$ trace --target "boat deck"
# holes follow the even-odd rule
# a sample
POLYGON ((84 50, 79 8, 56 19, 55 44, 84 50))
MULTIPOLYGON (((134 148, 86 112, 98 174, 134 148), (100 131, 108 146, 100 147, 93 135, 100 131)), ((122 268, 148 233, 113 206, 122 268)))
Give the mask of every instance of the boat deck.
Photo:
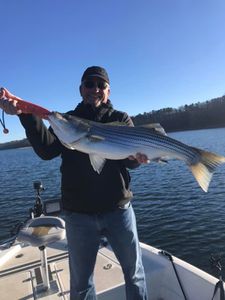
MULTIPOLYGON (((41 293, 42 279, 40 265, 40 252, 38 248, 32 247, 27 246, 22 248, 18 245, 11 249, 11 253, 8 254, 8 261, 3 262, 3 264, 0 268, 0 280, 1 300, 11 300, 18 299, 22 300, 35 299, 69 299, 69 280, 68 257, 66 242, 61 242, 50 245, 47 249, 49 268, 51 292, 47 293, 41 293)), ((111 251, 106 248, 99 249, 95 271, 95 276, 94 278, 97 292, 100 300, 104 293, 111 294, 107 291, 110 289, 118 290, 118 299, 125 299, 124 282, 122 271, 118 262, 112 251, 111 251)), ((111 299, 110 294, 108 299, 111 299)))
MULTIPOLYGON (((34 299, 51 300, 69 300, 69 279, 68 256, 66 239, 59 242, 51 244, 47 247, 50 288, 49 292, 43 292, 43 281, 40 268, 41 264, 40 257, 40 252, 38 248, 27 245, 22 245, 18 244, 0 252, 0 300, 30 300, 34 299)), ((214 277, 175 257, 172 258, 173 264, 168 256, 163 254, 160 250, 145 244, 141 243, 149 300, 211 300, 214 292, 215 286, 218 280, 214 277), (179 277, 179 281, 176 273, 176 271, 179 277), (184 297, 185 292, 186 298, 184 297)), ((94 275, 94 278, 98 300, 126 300, 125 293, 124 280, 121 268, 115 256, 110 248, 103 248, 99 249, 94 275)), ((215 295, 214 300, 220 300, 219 291, 215 295)))

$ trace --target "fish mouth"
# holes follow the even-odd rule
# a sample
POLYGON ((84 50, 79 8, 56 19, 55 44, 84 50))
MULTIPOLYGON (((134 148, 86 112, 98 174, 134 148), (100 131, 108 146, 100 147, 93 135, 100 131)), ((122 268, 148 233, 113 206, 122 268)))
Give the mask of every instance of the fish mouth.
POLYGON ((50 118, 53 117, 54 117, 58 119, 59 120, 63 120, 64 119, 63 115, 56 111, 53 111, 48 114, 48 118, 52 119, 50 118))
POLYGON ((65 120, 61 114, 57 112, 53 112, 55 111, 51 112, 47 117, 48 117, 48 120, 51 126, 54 125, 55 129, 56 127, 58 131, 61 131, 60 124, 61 123, 64 121, 65 121, 65 120))

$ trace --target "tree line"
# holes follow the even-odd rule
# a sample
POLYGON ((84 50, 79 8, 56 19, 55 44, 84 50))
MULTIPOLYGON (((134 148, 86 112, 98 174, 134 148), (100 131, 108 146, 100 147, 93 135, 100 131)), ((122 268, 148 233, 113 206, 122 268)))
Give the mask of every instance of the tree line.
POLYGON ((174 131, 178 131, 200 129, 221 127, 225 127, 225 95, 208 101, 195 103, 196 104, 185 105, 178 108, 173 108, 169 107, 158 110, 154 110, 150 112, 144 112, 143 114, 139 114, 133 117, 132 118, 135 125, 142 125, 152 123, 160 123, 165 130, 169 132, 174 131))
POLYGON ((21 140, 17 140, 3 143, 0 144, 0 150, 10 149, 21 148, 25 147, 29 147, 30 145, 29 141, 25 138, 21 140))
MULTIPOLYGON (((145 112, 132 117, 135 126, 148 124, 151 123, 160 123, 163 128, 168 132, 176 131, 191 130, 200 129, 225 127, 225 95, 208 101, 195 103, 196 104, 185 105, 178 108, 173 108, 169 107, 158 110, 154 110, 150 112, 145 112)), ((0 150, 7 149, 25 147, 31 146, 27 138, 19 141, 14 141, 0 144, 0 150)))

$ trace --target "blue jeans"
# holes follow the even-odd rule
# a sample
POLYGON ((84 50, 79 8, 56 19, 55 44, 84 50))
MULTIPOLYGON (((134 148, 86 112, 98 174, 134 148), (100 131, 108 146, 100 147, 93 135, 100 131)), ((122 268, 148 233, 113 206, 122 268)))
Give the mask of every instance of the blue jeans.
POLYGON ((84 214, 72 212, 65 212, 66 230, 67 234, 69 255, 70 275, 70 300, 93 300, 97 299, 93 280, 93 273, 101 237, 105 236, 109 242, 115 254, 121 265, 124 274, 126 289, 126 296, 127 300, 147 300, 147 291, 146 287, 144 269, 142 264, 141 251, 138 238, 136 224, 136 220, 132 206, 130 204, 128 208, 119 208, 115 211, 97 214, 84 214))

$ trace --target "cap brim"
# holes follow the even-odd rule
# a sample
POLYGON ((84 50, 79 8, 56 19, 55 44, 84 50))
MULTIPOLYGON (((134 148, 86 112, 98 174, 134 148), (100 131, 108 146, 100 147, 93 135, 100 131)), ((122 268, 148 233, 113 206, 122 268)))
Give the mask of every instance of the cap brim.
POLYGON ((102 79, 108 83, 109 85, 109 82, 105 77, 98 74, 90 74, 92 75, 87 75, 84 80, 84 82, 87 78, 92 77, 97 77, 102 79))

